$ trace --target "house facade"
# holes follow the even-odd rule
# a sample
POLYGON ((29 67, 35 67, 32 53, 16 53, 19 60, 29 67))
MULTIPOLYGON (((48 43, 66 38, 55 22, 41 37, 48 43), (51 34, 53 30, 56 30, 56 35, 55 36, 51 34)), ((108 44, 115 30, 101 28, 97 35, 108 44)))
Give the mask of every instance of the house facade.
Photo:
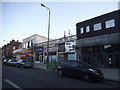
MULTIPOLYGON (((110 74, 111 75, 114 74, 114 79, 118 80, 118 72, 120 64, 120 37, 119 39, 120 33, 120 10, 118 10, 111 12, 94 18, 81 22, 77 23, 76 25, 77 35, 77 39, 76 43, 77 47, 77 60, 82 61, 83 61, 92 65, 98 67, 102 69, 104 73, 108 72, 106 77, 108 78, 110 74)), ((112 79, 111 76, 110 79, 112 79)))
POLYGON ((17 49, 19 49, 19 45, 22 43, 20 42, 17 40, 18 41, 12 40, 12 41, 11 40, 9 44, 8 42, 6 46, 5 44, 2 48, 2 53, 3 57, 8 58, 14 58, 13 51, 17 49))
POLYGON ((119 63, 120 47, 120 37, 119 39, 120 33, 120 10, 119 10, 99 16, 76 24, 77 28, 77 45, 78 49, 77 52, 78 56, 77 57, 78 59, 86 62, 90 64, 92 64, 99 67, 110 68, 118 68, 120 64, 119 63))

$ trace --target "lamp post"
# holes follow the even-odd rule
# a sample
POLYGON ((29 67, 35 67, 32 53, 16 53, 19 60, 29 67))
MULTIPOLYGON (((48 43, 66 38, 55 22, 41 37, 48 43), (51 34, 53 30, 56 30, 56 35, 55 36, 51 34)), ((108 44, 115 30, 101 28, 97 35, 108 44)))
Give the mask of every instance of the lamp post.
POLYGON ((48 23, 48 36, 47 49, 47 63, 49 60, 49 40, 50 28, 50 9, 43 4, 40 5, 43 7, 44 7, 49 10, 49 14, 48 23))

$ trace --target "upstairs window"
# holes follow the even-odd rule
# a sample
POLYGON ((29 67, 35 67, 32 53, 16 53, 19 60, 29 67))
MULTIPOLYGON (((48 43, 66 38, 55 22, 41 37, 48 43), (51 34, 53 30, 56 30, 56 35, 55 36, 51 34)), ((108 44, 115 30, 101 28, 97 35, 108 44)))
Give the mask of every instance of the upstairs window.
POLYGON ((110 28, 115 26, 115 21, 116 20, 112 19, 105 22, 105 28, 110 28))
POLYGON ((90 26, 86 26, 86 32, 90 32, 90 26))
POLYGON ((84 27, 80 28, 80 33, 83 34, 84 32, 84 28, 82 28, 84 27))
POLYGON ((101 23, 96 23, 98 24, 94 24, 94 31, 101 30, 102 28, 101 23))

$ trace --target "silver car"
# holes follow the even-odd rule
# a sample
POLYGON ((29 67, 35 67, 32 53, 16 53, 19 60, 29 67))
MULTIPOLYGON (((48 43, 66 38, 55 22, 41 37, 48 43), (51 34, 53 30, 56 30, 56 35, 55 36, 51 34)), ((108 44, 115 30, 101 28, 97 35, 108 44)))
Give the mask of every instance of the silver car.
POLYGON ((29 67, 27 68, 33 68, 34 64, 34 63, 24 59, 20 59, 22 60, 18 60, 16 66, 19 67, 23 67, 21 68, 27 67, 25 68, 29 67))

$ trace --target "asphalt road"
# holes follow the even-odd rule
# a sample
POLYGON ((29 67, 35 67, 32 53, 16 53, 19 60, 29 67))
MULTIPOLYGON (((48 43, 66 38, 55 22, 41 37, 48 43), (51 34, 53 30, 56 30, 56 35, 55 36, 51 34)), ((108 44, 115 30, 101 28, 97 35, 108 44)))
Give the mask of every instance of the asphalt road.
POLYGON ((86 82, 82 80, 77 79, 68 77, 60 77, 56 71, 46 70, 41 69, 37 69, 31 68, 33 69, 19 68, 11 66, 3 65, 2 70, 2 86, 3 90, 5 88, 20 88, 18 89, 22 90, 26 88, 118 88, 118 84, 114 82, 110 82, 106 81, 100 83, 90 82, 86 82))

